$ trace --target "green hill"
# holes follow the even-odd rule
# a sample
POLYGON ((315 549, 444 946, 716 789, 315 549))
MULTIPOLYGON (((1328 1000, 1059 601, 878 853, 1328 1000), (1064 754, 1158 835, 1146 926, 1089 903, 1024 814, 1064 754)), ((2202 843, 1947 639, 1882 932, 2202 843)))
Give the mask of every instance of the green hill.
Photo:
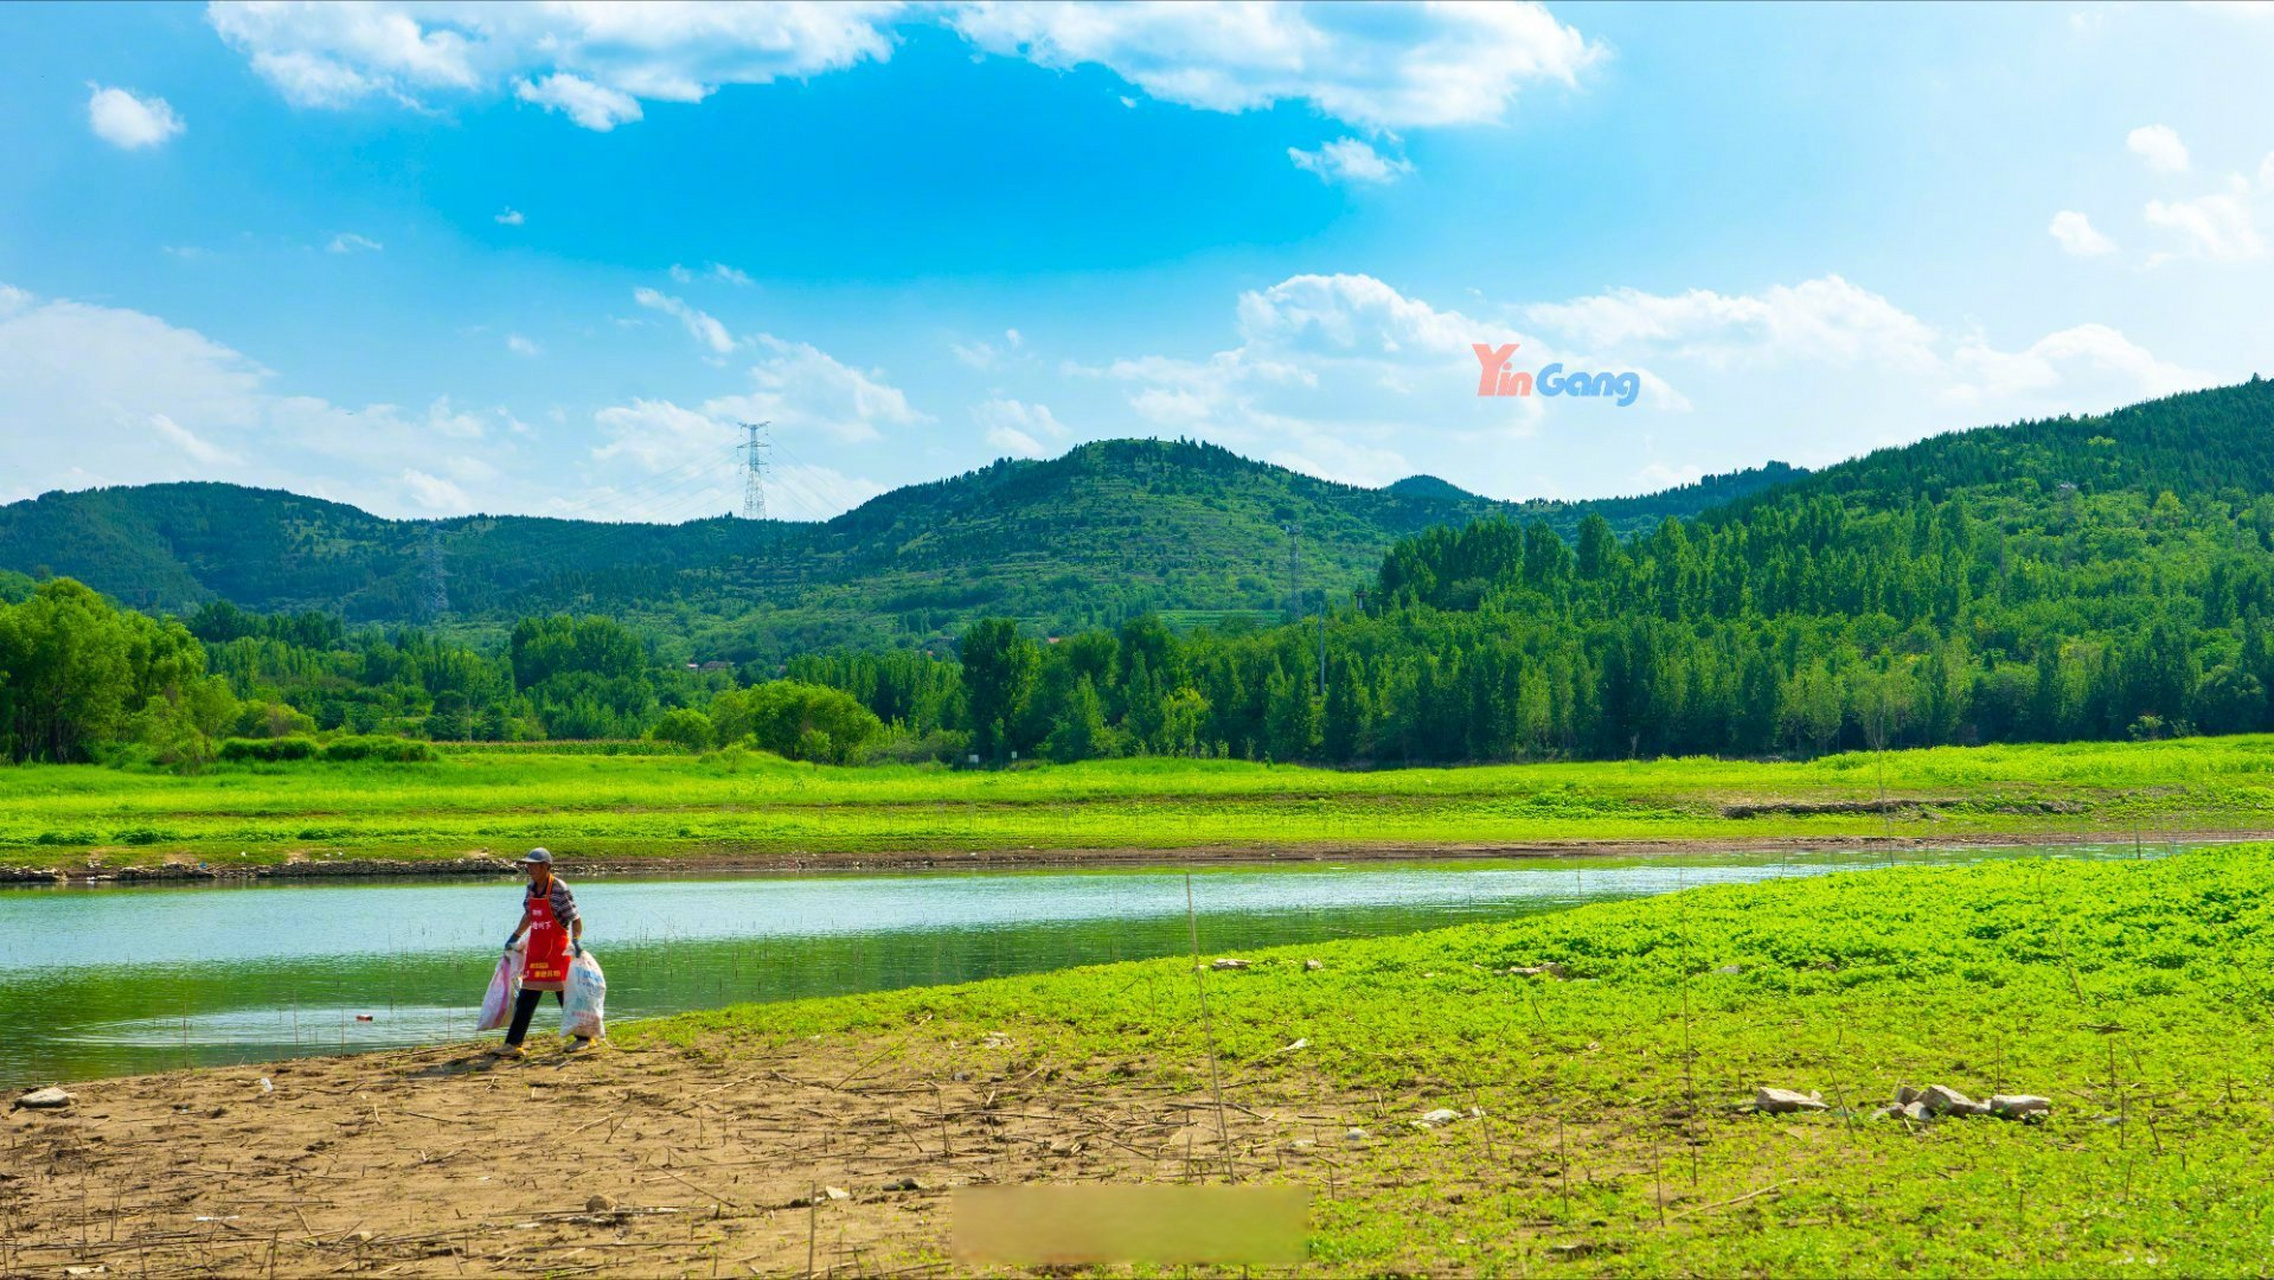
POLYGON ((1301 527, 1301 575, 1311 599, 1322 585, 1339 597, 1371 578, 1390 544, 1427 528, 1505 511, 1543 518, 1569 531, 1592 508, 1623 528, 1644 529, 1666 514, 1686 515, 1799 474, 1778 464, 1655 495, 1588 505, 1541 503, 1512 507, 1435 482, 1374 489, 1331 483, 1193 442, 1118 440, 1085 445, 1049 461, 1004 461, 960 476, 892 491, 823 524, 708 519, 673 525, 602 523, 505 515, 399 522, 317 498, 206 482, 53 493, 0 508, 0 569, 76 578, 138 609, 182 611, 219 599, 262 613, 319 609, 355 622, 441 622, 486 629, 537 612, 588 611, 658 623, 695 639, 698 650, 737 658, 838 645, 895 645, 933 641, 977 615, 1008 615, 1053 632, 1155 611, 1171 616, 1275 615, 1289 599, 1288 525, 1301 527))

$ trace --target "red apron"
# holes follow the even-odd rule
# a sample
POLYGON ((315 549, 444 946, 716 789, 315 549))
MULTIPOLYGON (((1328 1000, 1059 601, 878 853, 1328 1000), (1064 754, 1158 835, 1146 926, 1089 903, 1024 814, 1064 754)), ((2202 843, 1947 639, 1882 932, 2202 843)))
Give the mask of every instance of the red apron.
POLYGON ((530 923, 526 936, 526 949, 521 986, 527 989, 557 991, 564 989, 569 967, 568 946, 568 930, 555 918, 548 892, 547 896, 531 896, 527 898, 530 923))

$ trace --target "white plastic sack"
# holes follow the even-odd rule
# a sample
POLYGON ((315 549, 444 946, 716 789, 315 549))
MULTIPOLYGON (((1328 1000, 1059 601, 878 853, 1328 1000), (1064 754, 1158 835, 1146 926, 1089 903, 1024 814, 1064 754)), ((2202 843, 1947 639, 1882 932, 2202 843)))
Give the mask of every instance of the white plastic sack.
POLYGON ((501 955, 480 1008, 476 1031, 488 1031, 503 1027, 509 1022, 520 987, 523 957, 524 953, 519 947, 506 951, 501 955))
POLYGON ((575 958, 570 967, 563 995, 563 1028, 566 1033, 577 1037, 596 1038, 602 1034, 606 982, 600 964, 588 948, 575 958))

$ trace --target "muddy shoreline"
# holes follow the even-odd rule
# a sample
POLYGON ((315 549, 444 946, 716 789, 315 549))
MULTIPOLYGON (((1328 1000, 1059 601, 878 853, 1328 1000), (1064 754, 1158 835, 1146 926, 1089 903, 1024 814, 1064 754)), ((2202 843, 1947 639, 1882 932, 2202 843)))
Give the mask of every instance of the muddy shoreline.
MULTIPOLYGON (((776 853, 711 852, 627 857, 555 851, 562 874, 579 877, 1056 868, 1269 864, 1288 862, 1423 862, 1477 859, 1636 857, 1728 852, 1758 853, 1999 847, 2052 847, 2141 843, 2145 848, 2274 840, 2274 829, 2217 829, 2159 833, 2145 841, 2132 829, 2096 831, 1938 834, 1934 836, 1841 836, 1645 839, 1584 839, 1480 843, 1286 844, 1248 843, 1178 847, 1016 848, 956 851, 792 851, 776 853)), ((163 863, 116 865, 101 861, 58 867, 0 867, 0 886, 351 880, 432 880, 511 877, 519 874, 509 856, 481 850, 437 858, 317 858, 248 866, 170 860, 163 863)))

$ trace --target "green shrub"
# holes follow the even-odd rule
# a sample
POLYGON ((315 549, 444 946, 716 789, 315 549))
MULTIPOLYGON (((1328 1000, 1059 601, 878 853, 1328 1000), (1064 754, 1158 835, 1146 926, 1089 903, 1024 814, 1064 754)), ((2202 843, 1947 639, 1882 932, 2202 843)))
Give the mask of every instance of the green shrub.
POLYGON ((319 746, 313 739, 298 736, 267 739, 231 738, 223 741, 218 757, 225 762, 278 762, 308 760, 317 757, 319 746))
POLYGON ((342 737, 322 747, 321 759, 330 762, 416 763, 436 760, 439 756, 429 744, 407 739, 373 735, 342 737))

